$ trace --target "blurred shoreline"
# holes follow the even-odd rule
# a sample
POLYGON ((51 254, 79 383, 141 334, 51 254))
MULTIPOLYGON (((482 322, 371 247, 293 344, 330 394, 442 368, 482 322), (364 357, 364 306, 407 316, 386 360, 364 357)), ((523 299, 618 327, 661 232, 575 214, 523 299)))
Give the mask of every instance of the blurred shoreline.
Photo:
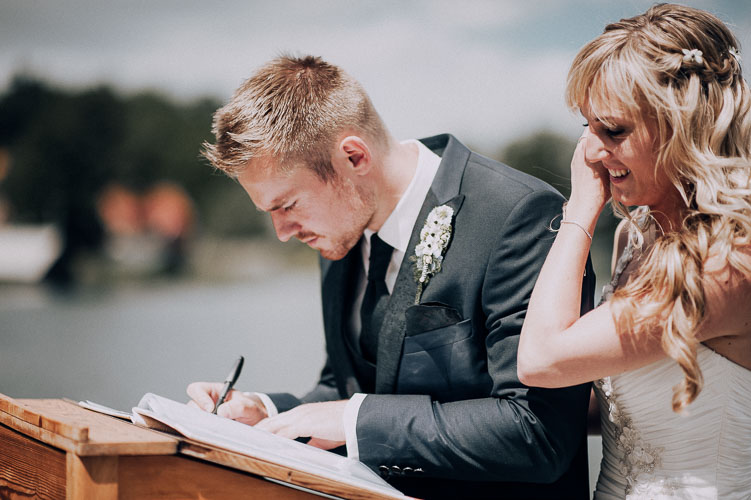
POLYGON ((318 253, 298 241, 283 243, 269 237, 234 238, 226 237, 203 236, 191 238, 184 257, 184 267, 177 273, 165 273, 160 271, 157 264, 141 264, 114 261, 106 255, 98 254, 85 256, 74 266, 82 283, 95 284, 104 282, 125 283, 136 281, 153 283, 163 281, 219 283, 260 280, 268 279, 282 272, 288 272, 318 270, 318 253))
POLYGON ((79 262, 82 278, 70 287, 61 288, 52 285, 0 283, 0 391, 13 397, 69 397, 75 399, 91 399, 114 407, 127 408, 148 391, 182 400, 188 382, 223 378, 227 363, 242 353, 249 360, 243 375, 254 390, 306 392, 323 364, 324 355, 317 253, 300 245, 283 251, 275 242, 207 239, 196 243, 189 270, 178 277, 123 275, 119 277, 103 276, 98 268, 104 264, 97 259, 79 262))

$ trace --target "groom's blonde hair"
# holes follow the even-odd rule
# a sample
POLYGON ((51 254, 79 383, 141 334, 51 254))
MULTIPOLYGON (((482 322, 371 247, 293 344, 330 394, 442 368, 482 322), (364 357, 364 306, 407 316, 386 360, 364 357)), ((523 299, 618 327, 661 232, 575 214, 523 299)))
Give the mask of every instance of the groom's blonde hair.
MULTIPOLYGON (((684 220, 679 230, 659 238, 636 274, 613 295, 611 306, 621 335, 654 327, 656 318, 662 318, 660 326, 662 346, 666 353, 678 362, 685 376, 674 392, 673 407, 677 412, 695 399, 703 383, 696 352, 698 342, 695 333, 705 314, 704 265, 710 256, 728 264, 734 270, 748 277, 751 271, 740 257, 740 251, 751 243, 751 92, 741 73, 738 40, 718 18, 707 12, 678 5, 663 4, 652 7, 645 14, 608 25, 602 34, 582 48, 571 65, 567 85, 567 100, 570 107, 577 109, 587 108, 608 127, 607 109, 623 109, 635 120, 654 120, 657 124, 657 175, 668 178, 682 198, 684 220)), ((641 243, 641 232, 636 221, 622 204, 613 202, 616 213, 629 220, 637 244, 641 243)))
POLYGON ((311 55, 299 57, 283 55, 265 64, 238 88, 228 103, 215 113, 212 130, 216 138, 215 144, 204 143, 203 155, 218 169, 234 178, 243 171, 251 160, 260 156, 272 156, 280 167, 302 164, 310 168, 323 180, 330 180, 334 174, 330 155, 339 134, 344 130, 364 136, 372 149, 387 148, 390 137, 370 99, 361 84, 337 66, 311 55))

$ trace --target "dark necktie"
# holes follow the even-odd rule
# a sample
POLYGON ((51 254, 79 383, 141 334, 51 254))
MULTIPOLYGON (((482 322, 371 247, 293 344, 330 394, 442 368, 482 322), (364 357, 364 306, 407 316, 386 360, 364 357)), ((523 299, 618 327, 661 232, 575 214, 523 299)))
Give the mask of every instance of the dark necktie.
POLYGON ((363 355, 366 359, 372 362, 376 361, 378 338, 378 333, 383 320, 383 313, 388 297, 388 292, 385 281, 386 272, 394 249, 375 234, 370 237, 371 245, 366 289, 360 311, 361 315, 361 322, 360 345, 363 355))

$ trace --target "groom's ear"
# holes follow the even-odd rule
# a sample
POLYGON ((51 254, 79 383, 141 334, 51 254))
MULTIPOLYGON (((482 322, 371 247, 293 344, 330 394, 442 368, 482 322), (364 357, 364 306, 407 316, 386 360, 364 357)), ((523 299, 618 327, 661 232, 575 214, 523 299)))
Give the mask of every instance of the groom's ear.
POLYGON ((363 176, 370 172, 372 165, 372 157, 370 149, 365 141, 358 136, 347 136, 339 141, 332 157, 332 163, 335 169, 341 173, 345 173, 351 176, 363 176))

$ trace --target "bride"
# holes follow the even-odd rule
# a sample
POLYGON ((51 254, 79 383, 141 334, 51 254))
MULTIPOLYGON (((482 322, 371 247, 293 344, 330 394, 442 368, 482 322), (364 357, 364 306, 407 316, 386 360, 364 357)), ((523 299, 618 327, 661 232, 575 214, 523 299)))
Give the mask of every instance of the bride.
POLYGON ((588 121, 572 160, 572 193, 563 214, 555 241, 532 294, 519 346, 517 371, 524 384, 545 387, 561 387, 594 380, 603 428, 603 459, 594 498, 749 498, 751 494, 751 91, 742 77, 737 39, 719 19, 704 11, 676 5, 657 5, 641 15, 606 26, 604 33, 580 49, 568 76, 567 102, 588 121), (604 292, 604 303, 579 319, 580 284, 596 220, 610 197, 615 210, 624 218, 616 232, 613 280, 604 292))

